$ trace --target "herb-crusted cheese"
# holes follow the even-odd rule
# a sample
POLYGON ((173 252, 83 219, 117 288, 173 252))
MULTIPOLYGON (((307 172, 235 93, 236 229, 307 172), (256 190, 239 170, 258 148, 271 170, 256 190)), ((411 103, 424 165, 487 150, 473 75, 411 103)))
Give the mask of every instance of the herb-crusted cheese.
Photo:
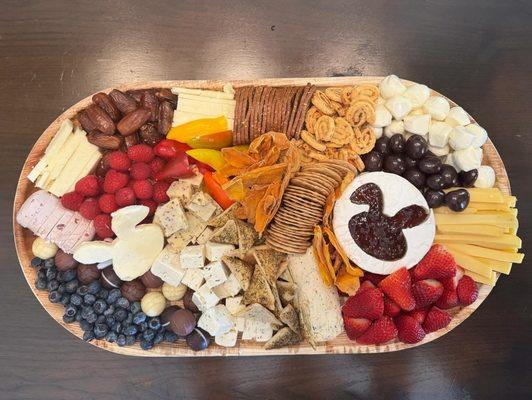
POLYGON ((179 253, 174 251, 170 245, 167 245, 158 256, 151 268, 151 272, 155 275, 159 277, 165 282, 173 286, 178 286, 181 282, 185 274, 185 270, 181 267, 179 259, 179 253))
POLYGON ((165 204, 158 207, 155 214, 154 221, 156 223, 162 227, 166 237, 169 237, 178 231, 188 229, 188 223, 183 209, 180 203, 179 199, 173 199, 165 204))
POLYGON ((220 208, 216 202, 207 194, 201 191, 193 195, 191 199, 184 208, 193 213, 203 221, 207 222, 215 213, 220 211, 220 208))

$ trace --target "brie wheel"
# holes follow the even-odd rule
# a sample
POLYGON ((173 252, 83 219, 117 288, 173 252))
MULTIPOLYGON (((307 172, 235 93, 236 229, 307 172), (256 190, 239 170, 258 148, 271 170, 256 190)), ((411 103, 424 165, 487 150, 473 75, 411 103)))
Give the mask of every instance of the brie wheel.
POLYGON ((348 257, 358 266, 364 270, 378 274, 390 274, 404 266, 410 268, 416 265, 425 255, 431 247, 435 234, 435 220, 433 211, 429 207, 421 192, 405 179, 397 175, 384 172, 368 172, 360 175, 351 182, 337 201, 334 208, 333 228, 339 242, 348 257), (406 239, 407 247, 405 255, 400 259, 392 261, 386 261, 378 259, 366 253, 356 244, 349 229, 349 221, 355 215, 368 210, 370 206, 351 203, 350 197, 356 189, 367 183, 374 183, 379 186, 383 195, 383 212, 389 216, 393 216, 404 207, 412 205, 418 205, 430 211, 427 219, 419 225, 408 229, 403 229, 403 233, 406 239))

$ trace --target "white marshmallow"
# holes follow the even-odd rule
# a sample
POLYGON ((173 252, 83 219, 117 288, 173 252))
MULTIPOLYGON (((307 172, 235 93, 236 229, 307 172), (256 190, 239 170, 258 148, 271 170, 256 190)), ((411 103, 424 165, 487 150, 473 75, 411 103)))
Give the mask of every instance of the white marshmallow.
POLYGON ((385 103, 385 99, 383 97, 379 96, 375 104, 377 105, 379 104, 383 104, 385 103))
POLYGON ((389 75, 383 79, 379 85, 380 94, 383 98, 387 99, 394 96, 402 94, 406 89, 405 85, 401 81, 396 75, 389 75))
POLYGON ((485 129, 475 124, 470 124, 464 127, 469 132, 475 136, 475 138, 472 145, 475 147, 480 147, 487 141, 488 135, 485 129))
POLYGON ((379 128, 373 127, 373 129, 376 139, 380 139, 378 138, 382 137, 383 133, 383 128, 379 128))
POLYGON ((452 166, 456 169, 457 172, 459 172, 461 171, 458 167, 454 161, 453 153, 449 153, 446 157, 444 161, 444 165, 445 164, 452 166))
POLYGON ((425 113, 423 109, 424 108, 417 108, 415 109, 414 109, 407 115, 411 116, 415 116, 424 115, 425 113))
POLYGON ((446 123, 438 121, 433 121, 429 128, 429 145, 442 148, 448 145, 449 136, 453 128, 446 123))
POLYGON ((438 96, 432 96, 424 103, 423 108, 426 113, 430 114, 432 118, 438 120, 443 121, 447 116, 450 110, 450 106, 448 102, 445 98, 438 96))
POLYGON ((428 147, 429 149, 434 155, 439 157, 448 155, 450 151, 450 147, 447 145, 446 145, 442 147, 438 147, 430 145, 428 147))
POLYGON ((398 120, 401 120, 411 111, 412 107, 410 100, 402 96, 395 96, 388 99, 385 104, 386 108, 390 111, 394 118, 398 120))
POLYGON ((495 173, 492 167, 485 165, 481 165, 478 169, 478 176, 475 182, 474 181, 474 186, 478 188, 491 188, 494 186, 496 177, 495 178, 495 173))
POLYGON ((413 84, 407 88, 403 95, 411 100, 412 106, 415 108, 421 107, 426 102, 430 95, 430 90, 426 85, 418 84, 413 84))
POLYGON ((385 136, 390 137, 394 135, 395 134, 403 134, 405 130, 404 127, 404 122, 402 121, 393 120, 390 125, 385 128, 384 127, 384 132, 385 136))
POLYGON ((482 148, 469 147, 466 149, 460 150, 453 152, 453 160, 456 166, 462 171, 469 171, 473 169, 477 169, 480 167, 482 159, 482 148))
POLYGON ((457 107, 452 107, 446 117, 445 122, 452 126, 465 126, 470 123, 470 119, 468 115, 462 107, 456 106, 457 107))
POLYGON ((449 143, 451 147, 455 150, 463 150, 471 146, 472 146, 475 136, 468 131, 462 126, 455 126, 452 130, 449 136, 449 143))
POLYGON ((391 124, 392 119, 392 115, 391 114, 384 105, 380 104, 378 104, 375 108, 375 121, 373 125, 375 127, 379 128, 383 128, 391 124))
POLYGON ((424 114, 425 115, 406 116, 404 119, 404 127, 406 131, 416 134, 421 135, 425 135, 428 133, 431 119, 430 115, 424 114))

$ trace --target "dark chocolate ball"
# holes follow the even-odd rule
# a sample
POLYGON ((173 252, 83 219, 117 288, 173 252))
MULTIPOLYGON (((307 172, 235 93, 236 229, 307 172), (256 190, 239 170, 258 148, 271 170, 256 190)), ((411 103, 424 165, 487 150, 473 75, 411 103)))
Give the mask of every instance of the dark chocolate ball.
POLYGON ((180 309, 180 307, 176 305, 172 305, 168 307, 161 313, 160 317, 161 321, 163 327, 167 327, 170 323, 170 319, 173 314, 180 309))
POLYGON ((435 174, 440 172, 442 167, 442 163, 440 159, 437 157, 432 156, 428 156, 419 161, 418 166, 419 170, 424 173, 429 174, 435 174))
POLYGON ((403 155, 392 154, 385 157, 384 164, 384 170, 394 174, 401 175, 405 172, 406 168, 403 155))
POLYGON ((406 155, 414 159, 419 159, 423 158, 426 153, 428 149, 427 143, 423 137, 419 135, 413 135, 406 141, 405 145, 406 155))
POLYGON ((443 178, 441 174, 434 174, 429 176, 426 180, 426 185, 430 188, 434 190, 440 190, 444 188, 444 182, 443 178))
POLYGON ((402 134, 395 134, 390 137, 389 145, 391 152, 398 154, 400 154, 404 152, 405 142, 404 138, 402 134))
POLYGON ((123 282, 120 288, 122 296, 131 302, 140 301, 146 292, 146 288, 140 280, 136 279, 135 280, 123 282))
POLYGON ((407 156, 404 157, 406 169, 413 168, 417 167, 418 161, 418 160, 413 159, 407 156))
POLYGON ((382 154, 374 150, 373 150, 363 156, 363 161, 365 168, 365 170, 369 172, 380 171, 382 170, 383 161, 383 157, 382 154))
POLYGON ((469 171, 461 171, 458 175, 460 184, 465 187, 472 187, 477 179, 478 177, 478 171, 477 169, 473 169, 469 171))
POLYGON ((54 262, 56 266, 59 271, 64 271, 72 269, 78 266, 79 263, 75 260, 72 254, 65 253, 65 252, 60 249, 59 249, 56 254, 54 258, 54 262))
POLYGON ((425 193, 425 198, 430 208, 435 208, 440 207, 444 202, 445 194, 442 190, 437 190, 427 189, 425 193))
POLYGON ((468 191, 464 189, 458 189, 448 192, 445 196, 445 203, 451 210, 459 212, 465 210, 468 205, 470 200, 470 196, 468 191))
POLYGON ((194 351, 200 351, 206 349, 210 345, 211 341, 211 337, 207 332, 200 328, 195 328, 186 338, 187 345, 194 351))
POLYGON ((101 276, 100 280, 103 287, 107 289, 119 288, 122 284, 122 280, 117 276, 112 266, 108 266, 110 267, 107 267, 101 271, 101 276))
POLYGON ((378 152, 383 155, 387 155, 390 151, 389 142, 389 138, 385 136, 383 136, 376 140, 376 142, 374 148, 374 150, 378 152))
POLYGON ((86 285, 94 281, 99 279, 101 275, 101 271, 98 269, 96 264, 79 264, 77 270, 77 277, 79 282, 86 285))
POLYGON ((193 291, 190 289, 188 289, 183 298, 183 303, 184 307, 194 313, 198 313, 199 311, 198 307, 196 305, 192 300, 193 291))
POLYGON ((162 286, 164 282, 161 278, 155 275, 149 270, 147 272, 143 274, 140 278, 145 287, 150 288, 158 288, 162 286))
POLYGON ((196 326, 196 319, 194 315, 190 310, 185 309, 181 309, 176 311, 171 315, 170 320, 170 329, 179 336, 184 337, 188 335, 193 331, 196 326))
POLYGON ((424 187, 426 178, 424 173, 415 168, 408 168, 402 176, 406 179, 416 187, 421 190, 424 187))
POLYGON ((444 184, 444 188, 448 188, 459 185, 458 184, 458 175, 455 168, 454 167, 450 165, 444 164, 441 169, 440 174, 442 176, 444 184))

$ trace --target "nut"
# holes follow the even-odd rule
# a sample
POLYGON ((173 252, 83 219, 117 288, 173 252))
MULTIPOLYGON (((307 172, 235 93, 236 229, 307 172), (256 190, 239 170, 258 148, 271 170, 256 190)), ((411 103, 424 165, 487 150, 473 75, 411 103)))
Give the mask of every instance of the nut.
POLYGON ((58 251, 58 247, 54 243, 46 241, 38 236, 34 241, 32 245, 32 251, 34 256, 43 259, 48 259, 54 257, 58 251))
POLYGON ((136 131, 149 120, 151 114, 149 110, 143 108, 139 108, 129 113, 118 122, 117 127, 118 130, 122 135, 127 136, 132 134, 136 131))
POLYGON ((95 126, 95 128, 105 134, 110 135, 114 134, 116 128, 114 123, 110 116, 101 108, 94 103, 85 110, 87 115, 95 126))
POLYGON ((65 253, 65 252, 60 249, 56 252, 55 259, 55 264, 58 270, 63 271, 69 270, 75 268, 79 264, 74 258, 72 254, 65 253))
POLYGON ((141 303, 141 309, 146 315, 150 317, 154 317, 160 315, 164 310, 166 306, 166 300, 162 293, 158 292, 150 292, 145 294, 142 298, 141 303))
POLYGON ((115 150, 119 148, 122 142, 121 137, 113 135, 107 135, 99 131, 91 131, 87 136, 88 141, 94 145, 99 147, 103 149, 111 150, 115 150))
POLYGON ((117 108, 124 114, 128 114, 133 111, 137 108, 137 103, 134 98, 129 95, 122 92, 116 89, 109 93, 109 95, 114 102, 117 108))
POLYGON ((114 122, 118 121, 120 118, 120 112, 116 106, 113 101, 107 94, 101 92, 94 95, 93 94, 92 101, 105 111, 114 122))
POLYGON ((146 289, 142 282, 136 279, 132 281, 124 282, 120 288, 121 290, 122 296, 129 300, 130 302, 137 301, 141 300, 146 293, 146 289))
POLYGON ((98 269, 96 264, 80 264, 77 269, 77 277, 79 282, 86 285, 90 283, 99 279, 101 275, 101 271, 98 269))
POLYGON ((166 136, 172 125, 173 115, 173 108, 171 104, 167 101, 163 101, 159 106, 158 120, 158 131, 160 135, 166 136))
POLYGON ((162 287, 162 293, 167 300, 172 301, 177 301, 182 299, 187 291, 187 287, 183 284, 179 284, 178 286, 173 286, 167 283, 164 283, 162 287))

